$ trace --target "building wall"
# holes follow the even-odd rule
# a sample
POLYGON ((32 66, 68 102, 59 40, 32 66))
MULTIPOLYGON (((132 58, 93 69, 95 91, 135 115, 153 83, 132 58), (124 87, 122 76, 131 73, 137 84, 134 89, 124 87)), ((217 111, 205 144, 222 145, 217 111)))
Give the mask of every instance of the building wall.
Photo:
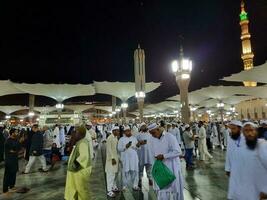
POLYGON ((267 111, 267 106, 266 108, 267 101, 263 99, 254 99, 252 100, 244 101, 236 105, 236 112, 238 112, 238 119, 251 119, 255 120, 264 119, 267 117, 266 115, 267 111))

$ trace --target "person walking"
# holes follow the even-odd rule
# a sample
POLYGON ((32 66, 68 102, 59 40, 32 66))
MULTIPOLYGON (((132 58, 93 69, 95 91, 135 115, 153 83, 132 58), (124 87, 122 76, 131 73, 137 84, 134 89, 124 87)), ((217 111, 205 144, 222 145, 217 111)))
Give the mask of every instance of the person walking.
POLYGON ((193 162, 193 154, 194 142, 195 138, 193 133, 191 132, 190 127, 187 123, 185 126, 185 130, 183 134, 184 141, 185 145, 185 155, 186 165, 186 169, 190 170, 193 169, 194 169, 193 166, 194 165, 193 162))
POLYGON ((41 171, 44 172, 48 172, 45 158, 43 154, 43 135, 39 130, 39 128, 37 124, 36 124, 32 126, 32 130, 33 134, 32 137, 32 141, 29 153, 30 154, 29 161, 26 166, 24 173, 24 174, 28 174, 29 173, 31 168, 37 159, 41 162, 42 167, 41 171))
POLYGON ((3 183, 3 193, 6 195, 8 195, 8 191, 11 190, 15 190, 16 179, 16 175, 18 170, 18 153, 21 147, 21 146, 17 138, 18 136, 18 132, 17 130, 12 128, 9 133, 10 135, 6 142, 4 146, 5 148, 5 169, 3 183))
POLYGON ((86 128, 82 126, 77 128, 75 133, 74 136, 76 141, 75 145, 72 150, 69 160, 68 164, 66 181, 65 192, 65 199, 68 200, 90 200, 91 198, 90 188, 89 186, 90 176, 92 169, 91 157, 90 150, 90 145, 87 139, 85 139, 86 133, 86 128))

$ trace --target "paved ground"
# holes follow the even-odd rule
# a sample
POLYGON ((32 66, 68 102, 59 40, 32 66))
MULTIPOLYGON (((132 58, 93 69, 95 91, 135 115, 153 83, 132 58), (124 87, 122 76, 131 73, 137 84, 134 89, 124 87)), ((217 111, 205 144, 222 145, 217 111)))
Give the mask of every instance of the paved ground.
MULTIPOLYGON (((227 192, 227 178, 224 174, 224 152, 217 150, 213 153, 214 157, 214 160, 205 164, 201 164, 197 163, 198 168, 194 171, 184 171, 185 165, 184 161, 182 162, 183 166, 183 172, 185 179, 185 191, 184 189, 185 200, 225 200, 227 192)), ((56 169, 46 174, 37 172, 38 164, 34 168, 34 173, 27 175, 19 174, 17 178, 17 187, 25 186, 31 188, 30 192, 23 194, 12 194, 10 198, 4 198, 0 194, 0 199, 21 200, 63 200, 64 195, 64 191, 66 170, 66 166, 61 163, 56 168, 56 169)), ((106 184, 104 174, 102 153, 105 154, 105 148, 97 149, 97 155, 92 172, 90 187, 94 195, 92 199, 101 200, 107 199, 106 194, 106 184)), ((118 195, 116 200, 154 200, 156 197, 151 187, 149 187, 146 179, 143 179, 143 187, 141 192, 135 192, 128 190, 125 192, 118 195)), ((2 188, 3 167, 0 166, 0 188, 2 188)), ((25 162, 20 161, 20 171, 24 170, 25 162)))

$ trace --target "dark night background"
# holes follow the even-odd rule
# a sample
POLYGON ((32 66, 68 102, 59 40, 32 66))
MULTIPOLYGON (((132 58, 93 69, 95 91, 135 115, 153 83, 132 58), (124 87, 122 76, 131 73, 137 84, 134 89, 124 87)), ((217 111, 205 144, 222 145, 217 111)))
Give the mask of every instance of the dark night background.
MULTIPOLYGON (((162 87, 148 97, 148 101, 153 102, 165 99, 178 93, 177 88, 170 64, 173 59, 177 58, 180 44, 179 35, 184 37, 183 44, 186 57, 190 57, 194 62, 190 91, 213 84, 217 85, 222 77, 241 71, 243 67, 240 56, 241 52, 239 17, 240 9, 240 0, 143 0, 84 1, 67 1, 38 1, 30 2, 24 1, 10 2, 0 5, 1 21, 1 43, 0 62, 1 70, 0 79, 10 79, 17 82, 42 83, 90 83, 94 80, 101 81, 134 81, 133 53, 139 42, 145 50, 146 56, 146 67, 147 81, 163 82, 162 87)), ((250 32, 252 36, 252 45, 255 55, 255 66, 264 63, 267 58, 267 0, 246 0, 246 6, 250 21, 250 32)))

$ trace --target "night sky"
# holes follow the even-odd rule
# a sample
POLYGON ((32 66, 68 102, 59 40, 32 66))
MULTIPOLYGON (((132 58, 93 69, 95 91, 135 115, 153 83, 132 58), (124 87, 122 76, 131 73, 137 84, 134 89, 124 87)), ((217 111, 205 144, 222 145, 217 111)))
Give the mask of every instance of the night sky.
MULTIPOLYGON (((177 58, 179 54, 180 36, 184 38, 182 42, 186 58, 190 57, 194 62, 190 91, 211 85, 219 84, 219 79, 223 77, 242 70, 240 32, 239 20, 240 6, 239 0, 153 0, 105 0, 91 1, 85 0, 83 1, 14 1, 10 1, 6 4, 0 6, 1 20, 1 31, 0 64, 1 68, 0 79, 10 79, 17 82, 42 83, 90 83, 94 80, 99 81, 134 81, 133 53, 139 42, 146 52, 146 67, 147 81, 163 82, 163 86, 154 93, 149 96, 148 101, 153 102, 165 99, 178 93, 178 89, 170 65, 173 59, 177 58)), ((267 58, 267 0, 247 0, 246 5, 250 20, 250 32, 252 36, 252 44, 255 55, 255 66, 264 63, 267 58)))

